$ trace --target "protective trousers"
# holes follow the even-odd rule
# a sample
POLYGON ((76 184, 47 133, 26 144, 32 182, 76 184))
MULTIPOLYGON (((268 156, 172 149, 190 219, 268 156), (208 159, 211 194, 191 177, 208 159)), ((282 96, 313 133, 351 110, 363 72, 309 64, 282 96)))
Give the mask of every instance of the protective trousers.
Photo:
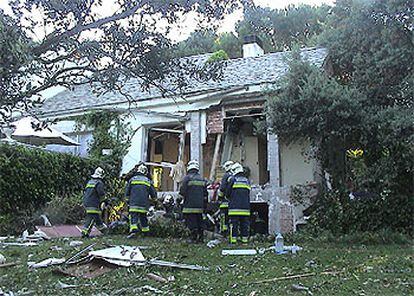
POLYGON ((228 206, 229 205, 225 206, 220 205, 220 232, 222 233, 226 233, 228 230, 229 219, 228 216, 228 206))
POLYGON ((194 241, 203 241, 203 215, 200 213, 192 213, 188 214, 184 214, 184 218, 187 226, 191 233, 191 239, 194 241))
POLYGON ((84 226, 82 230, 82 235, 88 237, 95 223, 99 230, 101 230, 105 228, 105 226, 102 221, 100 214, 101 213, 87 213, 86 216, 86 218, 84 226))
POLYGON ((148 233, 150 229, 149 228, 148 222, 147 213, 132 212, 130 212, 130 233, 134 233, 138 232, 138 222, 139 222, 142 234, 143 233, 148 233))
POLYGON ((250 217, 248 216, 230 216, 229 235, 230 243, 236 243, 239 236, 240 238, 242 243, 246 243, 248 242, 249 232, 249 222, 250 217))

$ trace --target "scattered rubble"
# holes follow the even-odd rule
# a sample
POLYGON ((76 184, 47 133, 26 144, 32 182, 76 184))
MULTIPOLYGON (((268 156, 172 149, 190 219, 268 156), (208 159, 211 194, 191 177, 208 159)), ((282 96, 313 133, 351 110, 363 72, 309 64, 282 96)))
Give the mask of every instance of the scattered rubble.
POLYGON ((148 273, 147 276, 148 278, 156 281, 162 283, 168 283, 169 281, 165 278, 160 276, 153 273, 148 273))
POLYGON ((214 239, 216 240, 211 240, 207 243, 207 247, 212 248, 213 248, 220 244, 222 242, 218 239, 214 239))
POLYGON ((304 286, 300 284, 293 284, 291 287, 293 291, 297 291, 301 292, 303 291, 307 292, 308 295, 313 295, 309 288, 304 286))
POLYGON ((254 249, 235 249, 231 250, 222 250, 221 255, 225 256, 226 255, 237 255, 235 256, 242 255, 256 255, 257 253, 258 252, 254 249))
POLYGON ((66 261, 65 258, 49 258, 37 263, 33 262, 27 262, 29 268, 35 269, 38 268, 42 268, 54 265, 58 265, 62 264, 66 261))
MULTIPOLYGON (((50 227, 44 226, 36 226, 37 230, 39 230, 45 233, 48 237, 53 238, 66 238, 81 237, 82 235, 81 230, 82 232, 82 226, 74 225, 58 225, 50 227)), ((90 236, 93 237, 97 236, 101 236, 103 234, 95 227, 93 227, 90 236)))
POLYGON ((71 241, 69 244, 70 247, 77 247, 82 245, 84 243, 81 241, 71 241))

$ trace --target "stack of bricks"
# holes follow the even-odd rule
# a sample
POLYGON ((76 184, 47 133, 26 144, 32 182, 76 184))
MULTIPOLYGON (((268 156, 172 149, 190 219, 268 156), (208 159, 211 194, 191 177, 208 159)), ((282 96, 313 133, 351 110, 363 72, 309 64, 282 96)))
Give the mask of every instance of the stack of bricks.
POLYGON ((294 228, 293 222, 294 223, 293 211, 293 207, 290 205, 284 204, 280 204, 280 229, 282 233, 288 233, 293 232, 294 228))
POLYGON ((207 113, 207 133, 210 134, 216 134, 223 133, 224 131, 224 126, 223 113, 221 109, 217 109, 219 110, 213 110, 207 113))

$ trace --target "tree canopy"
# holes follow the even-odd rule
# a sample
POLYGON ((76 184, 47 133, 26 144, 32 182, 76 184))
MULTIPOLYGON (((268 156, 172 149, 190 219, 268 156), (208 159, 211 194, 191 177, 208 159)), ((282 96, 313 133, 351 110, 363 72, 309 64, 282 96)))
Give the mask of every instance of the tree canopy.
POLYGON ((236 27, 236 34, 229 32, 218 34, 212 29, 198 30, 194 32, 185 40, 178 44, 176 51, 179 56, 185 56, 197 54, 209 53, 220 50, 226 51, 230 58, 234 58, 243 56, 241 50, 243 42, 243 37, 249 35, 256 35, 260 37, 266 52, 273 52, 286 50, 290 50, 295 46, 315 46, 318 42, 318 36, 325 30, 330 7, 326 5, 319 6, 301 5, 297 6, 291 5, 284 9, 273 9, 250 5, 245 8, 243 12, 243 19, 237 22, 236 27))
POLYGON ((374 230, 387 227, 412 232, 413 197, 414 191, 413 184, 414 170, 412 161, 414 142, 413 60, 414 56, 413 35, 413 7, 411 1, 355 1, 337 1, 329 22, 329 28, 323 35, 322 42, 329 50, 328 62, 330 71, 324 72, 310 65, 296 54, 290 64, 290 71, 279 90, 271 96, 268 106, 273 131, 289 142, 305 138, 310 139, 313 145, 318 148, 318 157, 324 171, 330 175, 332 186, 317 205, 317 216, 319 225, 343 231, 357 230, 374 230), (351 202, 348 196, 350 192, 363 198, 357 202, 351 202))
POLYGON ((89 83, 98 91, 116 90, 122 92, 122 84, 132 78, 137 78, 144 89, 154 85, 165 92, 178 90, 185 87, 188 73, 193 73, 195 77, 202 79, 214 78, 216 71, 210 63, 210 69, 202 69, 188 61, 185 66, 174 58, 171 52, 172 41, 168 33, 181 22, 182 17, 190 13, 197 16, 201 24, 210 26, 234 10, 248 4, 249 0, 214 0, 210 1, 194 0, 177 1, 147 0, 114 0, 114 12, 110 13, 110 7, 101 0, 73 0, 69 1, 57 0, 9 0, 13 13, 9 16, 0 10, 0 36, 1 40, 0 55, 0 123, 6 123, 14 111, 27 110, 35 103, 41 101, 41 92, 55 86, 63 86, 68 88, 81 84, 89 83), (163 81, 170 80, 169 89, 163 81), (187 76, 179 72, 184 68, 187 76), (102 17, 102 11, 109 14, 102 17))

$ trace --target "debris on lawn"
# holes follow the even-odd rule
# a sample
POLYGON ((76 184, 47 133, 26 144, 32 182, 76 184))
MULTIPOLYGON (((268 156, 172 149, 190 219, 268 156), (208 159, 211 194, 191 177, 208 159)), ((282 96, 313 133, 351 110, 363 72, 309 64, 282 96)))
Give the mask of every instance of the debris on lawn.
MULTIPOLYGON (((184 264, 154 259, 146 260, 138 246, 126 246, 122 245, 118 246, 113 246, 104 249, 91 251, 92 247, 96 245, 96 243, 85 248, 67 260, 59 263, 65 263, 65 266, 54 270, 55 273, 61 274, 69 276, 88 278, 93 278, 120 267, 124 267, 148 265, 152 265, 173 268, 204 271, 209 270, 209 268, 197 265, 184 264), (87 252, 88 250, 90 252, 85 256, 81 256, 87 252)), ((149 273, 148 277, 159 282, 166 283, 170 281, 174 281, 175 277, 164 278, 155 274, 149 273)))
POLYGON ((31 262, 27 262, 29 268, 33 268, 34 269, 38 268, 42 268, 54 265, 58 265, 62 264, 67 260, 64 258, 49 258, 37 263, 31 262))
POLYGON ((300 292, 304 291, 307 292, 308 295, 313 295, 309 288, 304 286, 300 284, 293 284, 291 287, 293 291, 297 291, 300 292))
POLYGON ((259 281, 253 282, 250 284, 258 284, 272 282, 286 280, 301 278, 313 276, 318 275, 315 273, 306 273, 304 274, 294 275, 278 277, 275 278, 267 279, 259 281))
POLYGON ((225 256, 226 255, 237 255, 235 256, 244 255, 256 255, 257 253, 258 252, 254 249, 234 249, 232 250, 222 250, 222 251, 221 255, 225 256))
POLYGON ((22 234, 21 238, 19 239, 18 240, 18 241, 25 242, 39 242, 45 240, 50 240, 50 238, 44 231, 40 230, 36 230, 33 234, 29 234, 28 230, 25 230, 22 234))
POLYGON ((44 223, 44 226, 48 227, 52 227, 52 225, 50 221, 46 215, 45 214, 43 214, 39 216, 41 217, 39 218, 42 218, 44 223))
POLYGON ((299 251, 302 251, 303 249, 302 247, 294 245, 290 246, 284 246, 284 251, 287 251, 293 253, 291 254, 295 254, 299 251))
MULTIPOLYGON (((59 225, 57 226, 48 227, 46 226, 36 226, 37 230, 41 230, 42 232, 46 233, 47 236, 51 238, 58 238, 81 237, 82 235, 81 230, 82 232, 82 226, 74 225, 59 225)), ((97 236, 101 236, 102 234, 97 228, 93 227, 90 236, 93 237, 97 236)))
POLYGON ((15 266, 19 264, 19 262, 13 262, 9 263, 6 263, 0 264, 0 268, 11 267, 15 266))
POLYGON ((93 248, 96 244, 97 243, 94 243, 90 245, 80 251, 68 259, 65 263, 66 264, 71 264, 84 253, 88 251, 93 248))
POLYGON ((81 241, 71 241, 69 244, 70 247, 77 247, 82 245, 84 243, 81 241))
POLYGON ((158 294, 163 294, 164 292, 160 290, 150 286, 149 285, 145 285, 145 286, 134 289, 134 292, 140 292, 144 290, 145 290, 158 294))
POLYGON ((63 250, 63 248, 59 246, 52 246, 51 245, 50 250, 55 251, 59 251, 63 250))
POLYGON ((216 240, 211 240, 207 243, 207 247, 212 248, 213 248, 220 244, 222 242, 218 239, 214 239, 216 240))
POLYGON ((143 255, 138 247, 124 246, 116 246, 105 249, 94 251, 89 252, 89 255, 95 258, 99 258, 104 260, 112 264, 120 266, 128 267, 135 264, 135 265, 140 264, 145 264, 145 259, 143 255))
POLYGON ((6 262, 6 258, 0 253, 0 264, 4 264, 6 262))
POLYGON ((285 276, 268 279, 263 280, 254 282, 251 282, 251 284, 257 284, 273 282, 279 281, 286 280, 301 278, 309 277, 319 275, 337 275, 343 272, 341 271, 323 271, 325 272, 315 273, 316 272, 302 274, 285 276))
POLYGON ((153 273, 148 273, 147 276, 148 278, 156 281, 162 283, 168 283, 169 281, 165 278, 160 276, 153 273))
POLYGON ((93 259, 85 263, 74 264, 66 267, 56 269, 52 272, 63 275, 75 277, 79 277, 87 279, 91 279, 99 276, 118 268, 118 266, 109 263, 103 260, 97 259, 93 259))
POLYGON ((210 270, 208 269, 210 268, 197 265, 183 264, 165 261, 153 259, 150 260, 146 262, 151 265, 154 265, 166 267, 176 268, 192 270, 206 271, 210 270))
POLYGON ((14 242, 1 242, 0 245, 5 246, 17 246, 28 247, 37 246, 40 244, 33 242, 18 243, 14 242))
POLYGON ((58 281, 57 287, 60 289, 65 289, 76 288, 82 286, 88 286, 87 284, 85 285, 81 285, 67 284, 60 281, 58 281))

